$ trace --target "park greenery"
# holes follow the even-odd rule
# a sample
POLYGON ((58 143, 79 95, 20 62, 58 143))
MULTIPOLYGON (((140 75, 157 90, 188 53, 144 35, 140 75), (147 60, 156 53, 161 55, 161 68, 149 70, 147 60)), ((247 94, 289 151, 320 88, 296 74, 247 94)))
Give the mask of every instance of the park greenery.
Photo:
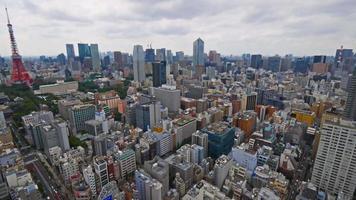
POLYGON ((33 92, 31 88, 26 85, 19 84, 15 84, 11 86, 1 85, 0 88, 0 92, 2 92, 6 95, 12 100, 13 100, 17 97, 19 97, 24 100, 22 101, 10 104, 10 108, 11 108, 13 112, 13 116, 12 116, 16 124, 16 125, 20 126, 22 120, 21 119, 22 116, 30 114, 32 111, 36 111, 39 110, 41 104, 47 105, 51 111, 55 114, 59 113, 58 112, 58 107, 56 103, 58 99, 55 95, 49 94, 42 95, 40 96, 36 96, 33 92))
POLYGON ((80 140, 80 139, 73 135, 70 135, 69 138, 69 142, 71 147, 76 147, 80 146, 84 148, 87 148, 87 144, 83 141, 80 140))

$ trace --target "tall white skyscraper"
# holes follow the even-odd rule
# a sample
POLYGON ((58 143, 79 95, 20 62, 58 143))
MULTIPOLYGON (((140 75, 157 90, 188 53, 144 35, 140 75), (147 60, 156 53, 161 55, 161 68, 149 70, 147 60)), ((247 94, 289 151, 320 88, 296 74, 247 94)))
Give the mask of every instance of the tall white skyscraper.
POLYGON ((196 67, 198 65, 204 65, 204 41, 200 38, 198 38, 198 39, 194 41, 193 46, 193 67, 196 67))
POLYGON ((100 57, 98 48, 98 44, 91 44, 90 47, 92 62, 93 70, 96 71, 100 71, 101 64, 100 63, 100 57))
POLYGON ((322 125, 320 141, 314 166, 311 180, 316 186, 332 194, 338 194, 341 192, 351 200, 356 187, 356 121, 347 121, 339 118, 335 118, 332 120, 328 120, 322 125))
POLYGON ((144 67, 145 63, 145 53, 144 53, 142 45, 135 45, 133 51, 133 62, 134 80, 140 82, 141 82, 145 80, 145 71, 144 67))

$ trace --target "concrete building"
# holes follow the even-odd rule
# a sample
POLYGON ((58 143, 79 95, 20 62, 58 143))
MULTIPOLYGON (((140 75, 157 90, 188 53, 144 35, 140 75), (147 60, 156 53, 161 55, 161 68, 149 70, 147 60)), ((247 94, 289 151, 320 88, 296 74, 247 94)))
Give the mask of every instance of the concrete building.
POLYGON ((183 117, 179 118, 176 119, 172 122, 174 126, 173 128, 175 135, 175 139, 173 139, 173 145, 175 146, 179 146, 185 143, 189 143, 191 142, 192 134, 196 132, 197 128, 197 123, 196 119, 188 116, 181 116, 183 117))
POLYGON ((348 94, 345 108, 344 115, 345 117, 354 121, 356 121, 356 68, 353 72, 350 82, 350 86, 351 86, 348 91, 348 94))
POLYGON ((70 114, 70 108, 75 105, 78 105, 83 104, 80 100, 76 99, 62 99, 58 101, 58 107, 59 113, 62 117, 63 119, 68 120, 69 120, 70 114))
POLYGON ((214 184, 219 188, 221 188, 222 187, 227 176, 231 167, 232 167, 233 163, 232 159, 226 156, 227 155, 221 155, 216 161, 214 167, 214 184))
POLYGON ((61 148, 63 152, 64 152, 70 149, 69 138, 68 140, 69 134, 68 127, 66 122, 56 122, 54 125, 55 127, 58 139, 58 144, 61 148))
POLYGON ((136 106, 136 125, 143 130, 146 131, 150 128, 150 129, 153 128, 158 125, 161 121, 161 102, 159 101, 151 101, 149 102, 140 104, 136 106))
POLYGON ((84 131, 86 127, 85 124, 86 121, 90 120, 95 119, 95 113, 96 109, 95 105, 89 104, 84 104, 82 105, 76 105, 71 107, 70 112, 69 119, 71 127, 73 133, 76 134, 80 131, 84 131))
POLYGON ((109 183, 109 179, 107 163, 106 158, 102 156, 98 156, 93 158, 94 170, 95 173, 97 178, 98 187, 97 191, 103 190, 102 189, 105 185, 109 183))
POLYGON ((231 199, 227 197, 224 193, 220 191, 220 189, 212 185, 204 180, 203 180, 197 184, 188 191, 187 194, 182 197, 182 200, 213 200, 217 199, 222 200, 227 200, 231 199))
POLYGON ((249 172, 253 172, 257 165, 257 153, 250 148, 248 144, 241 144, 243 145, 233 147, 231 151, 233 160, 241 166, 246 168, 249 172))
POLYGON ((169 164, 160 158, 159 157, 155 157, 153 160, 147 161, 144 162, 144 167, 145 171, 149 174, 154 178, 158 180, 162 185, 162 194, 163 196, 166 195, 169 190, 169 164))
POLYGON ((162 184, 158 181, 156 179, 152 179, 149 175, 142 170, 135 172, 135 178, 136 188, 138 195, 138 199, 141 200, 161 200, 162 198, 162 184))
POLYGON ((39 129, 41 130, 43 145, 44 152, 45 152, 48 157, 49 155, 49 149, 55 146, 58 146, 59 142, 59 141, 55 127, 51 125, 44 125, 39 129))
POLYGON ((78 88, 78 83, 77 81, 74 81, 70 82, 58 82, 54 84, 42 85, 39 86, 39 90, 35 91, 35 94, 48 94, 48 93, 56 95, 60 95, 69 94, 75 92, 77 92, 78 88))
POLYGON ((192 134, 192 144, 195 144, 200 146, 204 148, 204 156, 205 158, 208 154, 208 134, 206 133, 204 133, 200 131, 197 131, 192 134))
POLYGON ((136 167, 136 162, 135 153, 132 149, 128 148, 127 149, 117 152, 119 153, 114 154, 115 160, 117 160, 119 162, 121 178, 124 178, 131 174, 133 174, 134 171, 135 173, 136 167))
POLYGON ((156 97, 162 104, 165 107, 167 107, 169 112, 174 113, 178 112, 181 105, 180 104, 180 90, 175 89, 175 87, 171 87, 166 85, 161 86, 163 87, 156 88, 152 88, 152 95, 156 97))
POLYGON ((93 198, 95 198, 97 193, 96 184, 95 175, 93 169, 91 165, 88 165, 87 167, 83 169, 83 173, 84 179, 87 184, 90 188, 92 195, 93 198))
POLYGON ((356 152, 351 149, 356 149, 356 143, 354 142, 356 139, 356 121, 348 121, 338 118, 334 121, 325 121, 322 126, 320 140, 316 158, 315 161, 311 180, 317 187, 327 191, 332 194, 337 194, 341 192, 350 199, 351 199, 356 187, 356 152))

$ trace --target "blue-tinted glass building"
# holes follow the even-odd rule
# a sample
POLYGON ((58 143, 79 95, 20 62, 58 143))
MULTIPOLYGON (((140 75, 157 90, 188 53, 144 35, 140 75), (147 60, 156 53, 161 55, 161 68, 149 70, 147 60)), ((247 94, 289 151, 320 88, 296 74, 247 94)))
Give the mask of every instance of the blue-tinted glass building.
POLYGON ((223 154, 228 155, 231 150, 234 144, 234 142, 235 128, 223 122, 217 122, 207 126, 207 127, 201 130, 203 133, 207 133, 208 135, 208 155, 213 158, 215 159, 219 157, 223 154))
POLYGON ((166 61, 162 61, 160 62, 156 62, 152 63, 153 77, 153 86, 155 87, 159 87, 166 83, 166 61))
POLYGON ((80 61, 83 63, 85 57, 91 57, 91 54, 89 45, 84 43, 78 43, 78 50, 80 61))
POLYGON ((308 71, 308 61, 304 58, 297 58, 295 61, 295 65, 294 72, 305 73, 308 71))
POLYGON ((145 51, 145 62, 151 62, 151 63, 155 61, 155 50, 151 48, 147 49, 145 51))

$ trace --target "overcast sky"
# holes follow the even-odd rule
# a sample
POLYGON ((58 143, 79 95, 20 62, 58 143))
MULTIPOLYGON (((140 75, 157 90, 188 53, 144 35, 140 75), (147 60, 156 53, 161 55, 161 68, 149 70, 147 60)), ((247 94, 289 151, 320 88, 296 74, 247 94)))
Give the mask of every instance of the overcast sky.
MULTIPOLYGON (((20 52, 23 56, 38 55, 56 55, 65 51, 65 43, 98 43, 100 52, 118 50, 132 53, 134 44, 141 44, 145 47, 151 42, 153 48, 165 47, 174 51, 184 50, 186 54, 191 54, 193 41, 200 36, 205 42, 205 51, 216 50, 225 55, 239 55, 243 53, 259 53, 267 55, 281 54, 308 55, 319 54, 334 55, 336 48, 343 44, 345 48, 356 48, 356 0, 233 0, 0 0, 0 7, 7 5, 20 52)), ((0 55, 9 55, 10 49, 5 10, 1 8, 0 17, 0 55)))

